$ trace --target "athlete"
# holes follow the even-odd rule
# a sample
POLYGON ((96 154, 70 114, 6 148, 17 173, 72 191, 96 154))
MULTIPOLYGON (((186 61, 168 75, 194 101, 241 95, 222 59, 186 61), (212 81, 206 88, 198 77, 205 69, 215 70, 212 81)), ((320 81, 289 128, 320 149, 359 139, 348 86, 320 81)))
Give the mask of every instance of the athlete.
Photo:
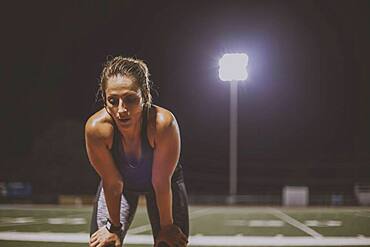
POLYGON ((85 138, 88 157, 91 164, 99 175, 101 179, 97 192, 91 222, 89 246, 121 246, 134 217, 140 195, 145 195, 147 210, 154 238, 154 246, 176 246, 181 247, 187 245, 189 233, 189 218, 187 194, 184 182, 182 168, 178 162, 180 154, 180 136, 178 124, 173 114, 168 110, 152 103, 151 90, 147 65, 141 60, 118 56, 107 61, 101 74, 99 91, 105 106, 87 119, 85 127, 85 138))

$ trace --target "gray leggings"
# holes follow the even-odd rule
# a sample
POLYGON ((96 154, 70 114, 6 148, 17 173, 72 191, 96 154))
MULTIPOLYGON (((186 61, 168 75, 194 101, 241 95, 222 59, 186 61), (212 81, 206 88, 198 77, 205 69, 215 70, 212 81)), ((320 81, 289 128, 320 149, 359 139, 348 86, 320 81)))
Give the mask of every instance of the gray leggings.
MULTIPOLYGON (((120 222, 121 220, 123 233, 121 239, 122 243, 133 220, 138 204, 139 195, 143 194, 146 198, 147 210, 153 234, 154 241, 156 238, 160 230, 160 222, 159 211, 156 202, 155 193, 153 189, 149 192, 136 192, 124 190, 121 197, 120 222)), ((172 204, 173 218, 174 222, 183 232, 188 238, 189 234, 189 221, 188 202, 186 188, 182 179, 176 181, 172 180, 171 184, 173 201, 172 204)), ((96 200, 93 211, 90 230, 90 236, 100 228, 106 224, 109 215, 102 186, 102 182, 100 182, 96 196, 96 200)))

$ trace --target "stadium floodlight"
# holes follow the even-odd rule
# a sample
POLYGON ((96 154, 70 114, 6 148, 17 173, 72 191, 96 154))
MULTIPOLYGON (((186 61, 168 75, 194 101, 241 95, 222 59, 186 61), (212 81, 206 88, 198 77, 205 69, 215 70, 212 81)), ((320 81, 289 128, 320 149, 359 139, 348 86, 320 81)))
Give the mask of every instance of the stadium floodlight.
POLYGON ((229 203, 235 203, 235 198, 237 194, 237 156, 238 152, 237 141, 237 126, 238 118, 237 111, 238 81, 242 81, 247 79, 248 75, 246 68, 248 64, 248 58, 247 54, 243 53, 235 53, 231 54, 224 54, 222 58, 219 61, 219 78, 223 81, 230 81, 230 144, 229 149, 230 160, 229 193, 229 203))
POLYGON ((248 64, 248 56, 244 53, 234 53, 232 54, 224 54, 222 58, 219 61, 219 78, 223 81, 242 81, 247 79, 248 75, 246 68, 248 64))

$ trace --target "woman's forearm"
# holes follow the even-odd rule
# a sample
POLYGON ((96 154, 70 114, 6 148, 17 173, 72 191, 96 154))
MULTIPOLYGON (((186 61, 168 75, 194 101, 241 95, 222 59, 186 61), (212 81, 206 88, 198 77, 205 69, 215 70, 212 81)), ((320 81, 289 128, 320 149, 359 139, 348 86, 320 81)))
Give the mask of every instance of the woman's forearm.
POLYGON ((171 186, 170 182, 163 182, 159 184, 154 186, 155 193, 156 197, 156 200, 159 211, 160 219, 160 223, 161 227, 173 224, 172 209, 172 193, 171 186))
POLYGON ((118 182, 114 184, 110 184, 103 181, 103 187, 105 198, 105 199, 109 214, 109 217, 111 221, 114 225, 119 225, 120 223, 120 210, 121 196, 123 189, 123 184, 122 182, 118 182))

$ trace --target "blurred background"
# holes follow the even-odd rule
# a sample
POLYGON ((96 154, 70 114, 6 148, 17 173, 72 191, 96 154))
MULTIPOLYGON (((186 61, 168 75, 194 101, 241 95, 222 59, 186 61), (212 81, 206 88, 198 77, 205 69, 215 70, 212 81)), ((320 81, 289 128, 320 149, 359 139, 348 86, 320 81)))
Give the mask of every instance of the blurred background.
POLYGON ((238 162, 237 203, 282 205, 285 186, 308 189, 304 194, 308 205, 356 205, 370 203, 359 200, 358 191, 363 190, 370 196, 370 122, 369 1, 305 1, 32 1, 3 3, 1 7, 1 64, 0 68, 2 117, 1 126, 0 202, 55 203, 63 201, 63 196, 93 199, 99 178, 88 161, 84 145, 84 125, 89 116, 103 107, 96 99, 100 72, 108 56, 132 56, 144 60, 148 65, 154 85, 154 103, 172 111, 176 117, 180 127, 182 142, 181 160, 189 197, 192 203, 225 203, 229 192, 229 143, 230 85, 218 78, 218 61, 224 53, 245 52, 249 55, 248 80, 239 84, 238 99, 238 162))

